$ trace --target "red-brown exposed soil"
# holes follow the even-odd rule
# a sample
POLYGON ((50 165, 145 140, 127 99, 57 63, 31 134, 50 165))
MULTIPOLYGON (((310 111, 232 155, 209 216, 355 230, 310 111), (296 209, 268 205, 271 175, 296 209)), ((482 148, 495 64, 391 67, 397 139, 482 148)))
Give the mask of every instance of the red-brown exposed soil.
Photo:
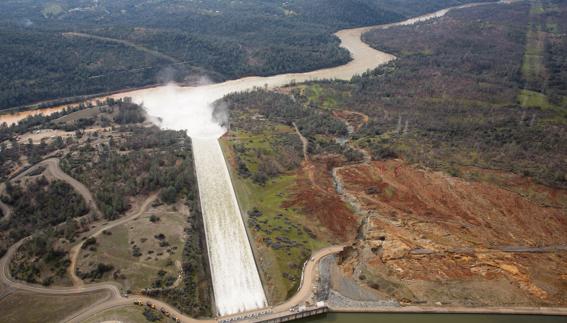
POLYGON ((341 169, 339 174, 344 180, 346 189, 355 192, 358 199, 364 206, 377 209, 379 213, 387 217, 392 221, 402 221, 413 230, 427 235, 436 232, 430 227, 456 235, 443 241, 443 247, 463 247, 467 246, 486 247, 502 245, 522 245, 537 246, 555 244, 567 244, 567 216, 564 209, 542 207, 513 192, 479 182, 469 182, 438 173, 427 172, 405 164, 399 161, 388 161, 356 166, 341 169), (367 194, 365 190, 376 186, 381 193, 367 194))
POLYGON ((337 174, 344 183, 345 193, 353 197, 357 208, 370 212, 368 218, 361 231, 364 237, 341 255, 341 267, 347 275, 361 275, 357 278, 386 296, 409 302, 419 302, 476 305, 538 305, 567 305, 567 212, 564 208, 543 206, 549 204, 562 205, 565 192, 541 186, 536 186, 540 199, 536 201, 513 191, 519 190, 517 184, 527 185, 528 181, 502 175, 497 185, 480 181, 468 181, 441 173, 422 170, 398 160, 342 167, 337 174))
POLYGON ((343 120, 347 124, 353 127, 353 130, 357 131, 368 122, 369 118, 368 116, 362 113, 354 111, 344 110, 335 110, 331 113, 337 118, 343 120))
POLYGON ((567 208, 567 190, 559 189, 554 189, 541 184, 536 183, 532 178, 522 176, 512 173, 503 172, 498 170, 484 169, 473 167, 466 167, 462 169, 464 176, 477 180, 489 182, 503 188, 517 193, 540 205, 545 206, 559 208, 567 208))
POLYGON ((304 212, 316 218, 331 234, 333 238, 339 241, 346 241, 354 238, 359 224, 359 219, 347 206, 336 192, 331 174, 331 170, 342 162, 340 158, 332 156, 327 156, 323 157, 317 156, 311 161, 304 161, 297 177, 297 189, 293 192, 291 200, 287 201, 285 207, 296 207, 301 208, 304 212))

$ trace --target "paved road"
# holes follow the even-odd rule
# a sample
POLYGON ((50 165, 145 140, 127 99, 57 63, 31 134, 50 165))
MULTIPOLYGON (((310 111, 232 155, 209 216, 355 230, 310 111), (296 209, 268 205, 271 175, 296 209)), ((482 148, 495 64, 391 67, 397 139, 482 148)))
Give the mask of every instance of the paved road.
MULTIPOLYGON (((109 296, 63 320, 65 322, 81 322, 91 316, 104 310, 132 304, 134 300, 122 297, 119 284, 114 283, 97 283, 85 285, 75 274, 77 257, 84 240, 73 247, 70 252, 71 264, 68 271, 73 275, 74 287, 48 288, 15 280, 11 276, 8 264, 21 245, 32 237, 26 237, 11 246, 0 260, 0 281, 9 287, 19 290, 46 295, 72 295, 102 291, 109 291, 109 296)), ((12 179, 17 181, 40 167, 44 167, 52 176, 69 184, 83 197, 92 210, 102 216, 91 193, 84 185, 61 170, 58 159, 51 158, 34 165, 12 179)), ((100 228, 90 236, 97 237, 103 232, 137 218, 146 211, 151 204, 156 199, 158 194, 156 193, 148 197, 137 210, 130 215, 112 222, 100 228)), ((174 315, 180 318, 182 322, 206 322, 187 317, 183 317, 181 313, 165 303, 146 297, 135 297, 144 302, 151 302, 159 308, 164 308, 174 315)))
MULTIPOLYGON (((297 293, 284 303, 270 308, 272 314, 259 316, 262 320, 276 318, 290 314, 290 308, 303 304, 313 296, 313 287, 318 277, 318 265, 321 259, 329 255, 337 253, 343 250, 345 246, 339 245, 341 246, 333 246, 322 249, 314 253, 310 259, 305 264, 302 279, 297 293)), ((267 309, 259 309, 257 310, 231 315, 219 318, 219 320, 224 320, 237 319, 244 321, 248 321, 253 320, 252 315, 263 312, 267 309)))
POLYGON ((301 280, 299 291, 287 301, 273 308, 274 312, 288 312, 291 307, 302 303, 312 296, 313 292, 312 288, 318 276, 318 265, 321 259, 329 255, 338 253, 344 249, 344 246, 340 245, 341 246, 333 246, 322 249, 314 253, 310 260, 306 264, 303 271, 302 282, 301 280))
MULTIPOLYGON (((55 178, 65 182, 70 185, 73 189, 81 195, 90 210, 95 213, 98 218, 102 218, 102 213, 97 207, 95 199, 89 189, 80 182, 75 179, 64 172, 62 170, 59 165, 59 159, 55 158, 51 158, 42 161, 36 164, 14 177, 11 181, 16 181, 26 176, 41 167, 45 168, 44 173, 48 173, 55 178)), ((82 281, 75 275, 76 255, 74 255, 74 258, 71 258, 71 266, 67 269, 74 286, 78 286, 82 285, 82 281)), ((11 215, 11 209, 6 204, 1 204, 2 209, 6 208, 8 216, 4 217, 3 220, 7 220, 11 215)), ((0 187, 0 194, 4 192, 5 184, 0 187)), ((75 250, 77 252, 84 242, 82 240, 78 246, 79 249, 75 250)), ((74 248, 70 250, 73 252, 74 248)))
MULTIPOLYGON (((144 302, 151 302, 159 308, 162 307, 174 315, 180 318, 182 322, 207 322, 186 317, 184 317, 177 310, 166 304, 148 297, 137 297, 130 299, 122 297, 118 284, 110 283, 99 283, 70 287, 48 288, 37 285, 28 284, 20 281, 16 281, 11 277, 8 264, 19 247, 31 237, 28 237, 21 240, 8 249, 5 255, 0 260, 0 281, 10 287, 16 289, 46 295, 73 295, 98 291, 110 291, 110 296, 101 302, 80 311, 66 318, 63 322, 81 322, 93 315, 108 309, 132 304, 134 299, 138 299, 144 302)), ((118 225, 122 224, 139 216, 155 199, 158 194, 154 194, 145 201, 138 212, 133 213, 132 215, 109 224, 99 229, 93 236, 101 234, 103 230, 107 230, 118 225)))
MULTIPOLYGON (((25 239, 12 246, 0 261, 0 280, 11 287, 37 293, 57 295, 65 295, 104 290, 110 291, 111 295, 109 299, 68 317, 64 322, 81 322, 93 315, 109 309, 131 304, 135 298, 144 302, 149 301, 155 304, 158 308, 163 307, 181 319, 182 322, 207 322, 193 319, 182 315, 176 310, 164 303, 145 297, 136 297, 129 299, 121 297, 119 288, 115 285, 110 283, 92 284, 77 287, 65 288, 46 288, 13 281, 9 275, 7 264, 17 249, 25 240, 25 239)), ((302 76, 306 79, 311 79, 315 76, 319 78, 339 78, 350 79, 354 71, 363 71, 394 59, 392 55, 376 51, 360 41, 361 34, 377 26, 339 31, 337 35, 344 41, 343 46, 351 50, 354 58, 352 62, 342 67, 326 69, 320 72, 295 74, 280 78, 276 76, 271 84, 275 85, 283 83, 288 83, 288 79, 302 80, 302 76)), ((312 287, 317 275, 317 263, 325 256, 340 251, 343 247, 329 247, 314 254, 313 259, 305 264, 304 275, 299 292, 286 302, 273 308, 274 317, 288 313, 290 307, 303 303, 312 295, 312 287)), ((74 186, 71 179, 70 184, 88 200, 88 190, 81 192, 82 183, 76 182, 74 186)), ((423 312, 431 311, 432 308, 417 308, 387 309, 391 311, 401 311, 405 309, 423 312)), ((449 10, 445 10, 435 14, 417 18, 412 21, 423 20, 442 15, 449 10)), ((408 21, 388 26, 412 23, 408 21)), ((52 173, 55 177, 58 169, 53 169, 52 173)), ((433 308, 437 311, 447 310, 442 308, 433 308)), ((529 312, 537 312, 534 308, 529 308, 529 312)), ((261 79, 262 84, 267 83, 266 79, 261 79)), ((52 162, 45 161, 49 168, 52 162)), ((216 84, 209 87, 217 87, 222 85, 216 84)), ((238 82, 232 81, 231 84, 238 82)))
MULTIPOLYGON (((108 230, 137 218, 146 211, 151 204, 155 201, 157 197, 157 193, 156 193, 149 196, 142 204, 137 211, 133 212, 129 215, 112 222, 107 225, 100 228, 94 233, 89 236, 89 238, 93 237, 95 238, 99 236, 103 231, 108 230)), ((74 286, 82 286, 83 282, 76 274, 76 270, 77 260, 81 249, 83 245, 86 240, 82 240, 81 242, 71 248, 69 252, 70 264, 67 271, 72 281, 74 286)))
POLYGON ((102 212, 98 208, 96 204, 95 200, 89 189, 83 184, 67 174, 59 167, 59 159, 54 158, 43 161, 36 165, 43 165, 47 166, 47 171, 54 177, 60 180, 64 181, 75 189, 84 199, 90 209, 94 211, 98 218, 102 218, 103 216, 102 212))
POLYGON ((70 316, 63 320, 63 322, 74 323, 80 323, 99 313, 112 309, 124 306, 132 305, 135 300, 138 300, 146 304, 146 302, 150 302, 155 305, 158 310, 163 308, 174 316, 180 319, 181 322, 190 323, 203 323, 216 322, 216 320, 199 320, 182 315, 178 310, 163 302, 158 300, 143 296, 139 296, 128 298, 117 296, 103 303, 100 303, 70 316))
MULTIPOLYGON (((87 188, 81 183, 61 170, 59 166, 59 159, 55 158, 51 158, 42 161, 32 166, 19 174, 10 180, 11 182, 19 180, 41 167, 45 168, 45 172, 47 172, 57 179, 65 182, 75 189, 83 198, 88 207, 100 218, 103 216, 97 206, 94 198, 88 188, 87 188)), ((2 221, 9 219, 12 213, 10 207, 0 201, 0 206, 7 216, 3 217, 2 221)), ((0 186, 0 195, 5 191, 5 185, 3 182, 0 186)))

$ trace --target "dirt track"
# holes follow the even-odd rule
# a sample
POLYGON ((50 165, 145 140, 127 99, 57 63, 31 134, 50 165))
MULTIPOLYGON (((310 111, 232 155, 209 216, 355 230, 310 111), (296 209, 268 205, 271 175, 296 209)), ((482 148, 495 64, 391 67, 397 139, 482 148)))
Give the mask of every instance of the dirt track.
MULTIPOLYGON (((155 304, 158 308, 162 307, 177 317, 183 322, 212 322, 214 321, 198 320, 184 316, 176 310, 165 303, 143 296, 137 296, 130 299, 122 297, 120 288, 117 284, 107 283, 83 284, 81 280, 74 275, 77 257, 84 240, 72 248, 70 257, 72 262, 68 270, 72 274, 74 286, 66 288, 50 288, 14 281, 10 274, 8 264, 20 246, 31 237, 26 237, 10 247, 0 262, 0 281, 11 288, 48 295, 71 295, 105 290, 110 292, 110 296, 93 305, 66 318, 63 322, 81 322, 96 314, 106 310, 132 304, 134 299, 155 304)), ((312 260, 308 261, 304 269, 304 275, 298 292, 289 300, 273 309, 275 318, 278 313, 287 313, 290 307, 300 304, 310 297, 312 292, 311 288, 317 276, 317 265, 319 260, 327 255, 341 251, 343 246, 334 246, 319 251, 314 254, 312 260)), ((90 192, 84 185, 68 175, 59 168, 57 159, 49 159, 35 165, 18 175, 15 179, 19 179, 41 166, 47 166, 47 169, 53 176, 70 184, 84 197, 95 205, 90 192)), ((157 192, 147 198, 138 210, 127 216, 102 227, 90 236, 95 237, 99 235, 104 231, 125 223, 139 217, 157 197, 157 192)))
MULTIPOLYGON (((222 92, 231 92, 249 87, 252 80, 262 85, 268 83, 273 86, 284 84, 292 80, 300 81, 305 79, 324 78, 351 78, 353 71, 362 72, 367 69, 376 67, 393 59, 393 55, 373 50, 359 39, 363 33, 375 27, 360 28, 340 31, 336 34, 343 40, 343 45, 353 53, 353 61, 345 66, 323 70, 318 73, 308 73, 277 76, 267 82, 267 78, 247 78, 210 86, 213 91, 225 86, 222 92)), ((108 309, 131 304, 133 299, 122 298, 118 287, 110 283, 92 284, 69 288, 45 288, 12 281, 7 266, 11 258, 20 245, 25 242, 27 238, 13 245, 0 261, 0 280, 9 286, 18 289, 45 294, 56 295, 75 294, 99 290, 107 290, 112 293, 109 299, 86 310, 70 316, 64 322, 80 322, 95 314, 108 309)), ((339 247, 333 247, 319 251, 314 256, 315 261, 308 262, 305 268, 303 282, 298 293, 287 302, 274 308, 274 312, 287 313, 289 307, 302 303, 310 294, 312 284, 316 276, 317 261, 326 255, 339 251, 339 247)), ((76 189, 85 199, 94 201, 89 191, 80 183, 62 172, 55 161, 45 161, 52 175, 66 181, 76 189)), ((151 301, 159 307, 163 307, 181 319, 182 322, 205 322, 186 317, 164 303, 144 297, 135 297, 143 301, 151 301)), ((421 308, 407 308, 407 312, 448 311, 448 309, 439 307, 433 309, 420 307, 421 308)), ((518 309, 517 313, 543 313, 541 308, 529 308, 527 309, 518 309)), ((140 95, 140 91, 121 93, 118 97, 140 95)), ((563 309, 544 309, 555 314, 567 314, 563 309)), ((490 312, 498 312, 500 309, 475 309, 475 311, 490 312)), ((433 17, 440 16, 449 10, 445 10, 439 13, 427 17, 433 17)), ((389 309, 389 311, 404 311, 404 308, 389 309)), ((122 223, 111 223, 110 227, 127 222, 126 218, 122 223)), ((98 234, 109 227, 105 227, 94 234, 98 234)), ((150 89, 145 91, 150 92, 155 89, 150 89)), ((5 206, 0 205, 4 211, 5 206)), ((91 207, 96 208, 94 203, 91 207)))
MULTIPOLYGON (((6 253, 0 260, 0 282, 12 288, 25 291, 47 295, 72 295, 97 291, 109 291, 111 295, 83 311, 74 314, 62 321, 67 322, 80 322, 92 315, 106 309, 132 304, 132 300, 122 297, 119 285, 111 283, 99 283, 84 285, 80 279, 74 275, 77 257, 84 240, 72 248, 70 257, 72 261, 69 270, 73 279, 74 286, 65 288, 48 288, 37 285, 34 285, 14 280, 11 276, 8 265, 11 259, 22 244, 31 238, 27 236, 10 247, 6 253)), ((65 181, 81 194, 89 206, 94 207, 99 213, 91 193, 84 185, 65 173, 58 167, 59 159, 47 159, 31 167, 14 178, 13 181, 22 178, 39 167, 46 166, 46 171, 56 178, 65 181)), ((104 231, 125 223, 140 216, 157 197, 157 192, 147 198, 137 211, 130 215, 108 224, 100 228, 90 236, 96 237, 104 231)), ((136 297, 144 302, 150 301, 159 307, 163 307, 178 317, 182 318, 182 322, 204 322, 183 316, 178 311, 166 304, 147 297, 136 297)))
POLYGON ((94 35, 84 33, 76 32, 67 32, 62 35, 66 37, 75 37, 88 38, 100 41, 106 42, 110 42, 119 44, 136 49, 137 50, 144 52, 153 56, 159 58, 166 60, 172 63, 180 63, 180 61, 172 57, 155 50, 150 49, 146 47, 124 40, 94 35))

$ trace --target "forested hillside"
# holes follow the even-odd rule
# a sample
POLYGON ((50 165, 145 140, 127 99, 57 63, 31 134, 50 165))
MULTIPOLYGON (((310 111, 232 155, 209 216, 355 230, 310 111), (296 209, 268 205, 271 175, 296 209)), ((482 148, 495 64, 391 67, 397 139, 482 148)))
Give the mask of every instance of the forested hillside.
MULTIPOLYGON (((279 99, 268 104, 280 114, 288 113, 286 123, 294 121, 301 127, 302 115, 290 113, 290 107, 302 103, 314 108, 335 111, 349 110, 366 116, 368 122, 353 133, 356 144, 371 153, 373 159, 378 160, 400 157, 407 161, 462 177, 461 168, 471 166, 502 170, 533 178, 544 184, 557 187, 567 187, 567 167, 565 163, 567 132, 567 104, 565 76, 566 21, 567 5, 561 1, 545 0, 504 5, 490 5, 449 12, 445 17, 420 24, 370 32, 364 35, 365 40, 374 47, 396 55, 399 59, 364 75, 353 78, 352 82, 322 82, 289 88, 294 100, 279 99)), ((226 97, 233 104, 243 101, 250 106, 261 106, 270 95, 252 92, 244 95, 226 97)), ((310 138, 310 149, 329 146, 319 137, 310 138)), ((310 128, 302 129, 309 138, 310 128)), ((263 115, 270 116, 267 112, 260 110, 263 115)))
POLYGON ((501 169, 533 177, 546 184, 563 187, 567 185, 567 170, 564 162, 567 118, 567 102, 565 95, 564 69, 557 67, 564 63, 565 36, 567 6, 563 2, 550 0, 519 3, 507 6, 487 6, 452 12, 440 21, 366 34, 366 40, 372 45, 398 55, 399 60, 355 80, 348 105, 370 116, 371 122, 360 139, 378 159, 392 154, 458 175, 458 166, 469 165, 501 169), (536 58, 531 56, 534 51, 532 38, 535 20, 540 22, 542 45, 536 58), (543 81, 538 82, 531 73, 526 73, 535 63, 543 81))
POLYGON ((339 40, 331 34, 341 28, 386 23, 446 7, 476 0, 429 0, 425 1, 407 0, 384 1, 370 0, 300 0, 285 2, 272 0, 220 1, 195 1, 67 0, 54 2, 45 0, 8 0, 0 2, 0 12, 11 13, 0 16, 0 109, 24 105, 44 100, 103 92, 155 84, 166 81, 190 82, 203 75, 216 81, 248 75, 264 75, 311 70, 346 63, 349 59, 349 53, 339 48, 339 40))

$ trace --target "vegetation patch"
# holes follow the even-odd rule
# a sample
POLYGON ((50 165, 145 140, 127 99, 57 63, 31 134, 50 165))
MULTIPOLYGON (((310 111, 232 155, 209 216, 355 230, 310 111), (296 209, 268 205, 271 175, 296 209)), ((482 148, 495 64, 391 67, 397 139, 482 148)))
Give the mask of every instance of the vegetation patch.
POLYGON ((0 321, 8 323, 31 322, 60 322, 70 315, 95 303, 100 300, 110 296, 107 291, 97 292, 66 296, 48 295, 33 294, 24 292, 16 292, 4 297, 0 301, 0 306, 2 310, 0 313, 0 321))
MULTIPOLYGON (((326 244, 319 241, 307 226, 305 215, 298 210, 284 207, 283 203, 287 200, 295 185, 296 175, 289 171, 267 177, 267 180, 259 182, 252 177, 239 175, 237 168, 232 163, 231 174, 243 216, 248 226, 248 230, 255 245, 255 255, 260 264, 260 268, 263 272, 264 281, 273 287, 269 292, 272 302, 280 303, 296 291, 301 275, 303 262, 307 260, 313 250, 319 249, 326 244)), ((254 146, 254 140, 272 139, 278 135, 267 137, 257 136, 248 141, 239 136, 238 143, 234 142, 223 141, 223 148, 229 160, 234 160, 238 154, 234 145, 247 149, 254 146)), ((246 165, 258 162, 258 157, 246 156, 239 157, 246 160, 246 165)))
POLYGON ((137 124, 143 120, 140 108, 127 102, 118 101, 109 105, 116 107, 118 112, 114 117, 114 121, 122 125, 118 136, 107 135, 97 140, 102 146, 102 150, 95 149, 91 144, 86 144, 81 149, 66 156, 62 163, 63 169, 75 178, 87 185, 94 194, 99 208, 105 217, 110 220, 115 219, 130 208, 128 198, 137 195, 148 194, 159 189, 163 189, 161 197, 166 199, 167 203, 173 203, 181 196, 188 193, 193 181, 193 161, 190 140, 184 131, 162 131, 154 127, 142 127, 137 124))
POLYGON ((97 323, 111 321, 119 321, 125 323, 134 323, 147 322, 146 318, 143 314, 145 309, 140 306, 130 305, 117 308, 107 310, 94 315, 86 320, 85 323, 97 323))
POLYGON ((345 124, 334 117, 330 112, 310 108, 302 101, 294 101, 282 94, 258 90, 242 94, 228 95, 224 100, 229 104, 231 123, 231 131, 222 139, 222 147, 231 167, 231 174, 241 209, 253 241, 256 257, 259 262, 263 280, 269 287, 269 297, 272 302, 279 303, 294 294, 298 286, 303 265, 313 251, 321 248, 333 239, 328 232, 315 224, 317 220, 300 206, 293 206, 293 200, 298 190, 298 182, 303 181, 306 174, 300 171, 301 162, 304 158, 303 145, 297 130, 301 132, 308 140, 306 153, 343 151, 342 147, 334 142, 334 136, 346 135, 347 131, 345 124), (253 123, 248 122, 250 118, 255 119, 253 123))
POLYGON ((69 244, 78 232, 79 226, 75 224, 75 218, 85 215, 88 211, 86 204, 81 196, 74 191, 72 187, 61 181, 48 182, 43 176, 38 179, 30 180, 24 187, 7 182, 6 187, 6 193, 3 197, 4 202, 13 209, 13 215, 9 220, 0 222, 1 239, 0 252, 5 252, 10 245, 27 236, 35 235, 19 249, 10 265, 11 274, 16 278, 32 283, 40 283, 47 286, 55 283, 67 285, 66 268, 69 264, 68 255, 69 244))
POLYGON ((71 0, 41 1, 4 1, 0 3, 0 12, 11 13, 0 17, 0 109, 33 103, 44 100, 98 93, 157 84, 173 80, 182 83, 196 83, 202 75, 218 81, 253 75, 268 75, 309 71, 344 64, 350 60, 349 51, 339 47, 339 39, 332 34, 342 28, 373 25, 402 20, 406 17, 428 13, 446 7, 479 0, 416 1, 412 0, 383 1, 367 0, 302 0, 290 2, 266 1, 186 1, 182 3, 163 1, 151 1, 140 7, 134 0, 120 0, 89 5, 85 2, 71 0))
POLYGON ((2 142, 1 167, 3 179, 19 169, 26 169, 28 161, 34 163, 48 154, 62 156, 60 164, 64 171, 89 188, 104 219, 99 218, 95 209, 88 217, 77 218, 88 211, 82 197, 73 192, 66 184, 50 183, 40 175, 46 169, 38 168, 26 175, 19 185, 15 182, 6 184, 2 200, 15 211, 10 219, 0 221, 3 233, 0 252, 4 253, 8 246, 33 232, 38 233, 22 245, 11 266, 12 274, 17 278, 36 283, 64 285, 69 283, 65 274, 69 265, 68 250, 84 238, 80 254, 77 275, 86 282, 114 280, 123 283, 126 290, 149 294, 166 301, 191 316, 210 316, 211 292, 207 269, 198 194, 190 140, 184 132, 163 131, 145 122, 145 113, 141 107, 128 100, 109 100, 97 101, 96 105, 82 104, 75 109, 68 109, 49 117, 31 117, 14 126, 0 125, 0 137, 10 139, 2 142), (95 238, 89 236, 103 225, 129 212, 135 212, 140 204, 152 193, 159 196, 148 213, 134 221, 104 231, 95 238), (43 136, 41 140, 31 139, 56 130, 66 138, 43 136), (19 135, 31 137, 25 149, 21 149, 19 135))
POLYGON ((125 289, 138 294, 144 289, 161 288, 171 287, 181 273, 182 252, 184 243, 184 228, 188 211, 184 204, 177 204, 177 210, 165 205, 150 209, 140 217, 123 225, 113 228, 96 243, 96 248, 86 247, 88 240, 83 244, 84 248, 79 256, 78 268, 80 277, 89 281, 97 282, 112 279, 120 282, 125 289), (159 213, 161 221, 154 223, 150 222, 150 217, 159 213))
MULTIPOLYGON (((559 102, 563 102, 562 87, 558 85, 563 73, 558 71, 564 56, 559 48, 565 39, 557 37, 544 48, 544 65, 555 64, 552 72, 548 69, 550 79, 557 80, 554 87, 521 90, 526 83, 522 76, 522 67, 526 46, 526 39, 532 19, 530 3, 516 3, 507 6, 489 5, 453 11, 439 20, 367 33, 364 38, 374 47, 398 55, 404 51, 416 53, 400 57, 395 61, 363 76, 354 77, 346 105, 369 116, 369 122, 353 135, 359 144, 371 152, 374 160, 402 157, 409 161, 457 175, 456 166, 474 166, 499 169, 533 177, 546 185, 566 187, 565 175, 567 170, 561 161, 567 152, 560 142, 565 141, 566 110, 559 102), (422 55, 425 50, 431 54, 422 55)), ((543 1, 545 9, 551 2, 556 10, 553 14, 546 9, 542 17, 548 17, 561 26, 556 17, 565 15, 566 8, 552 1, 543 1)), ((327 83, 321 86, 344 89, 344 84, 327 83)))

